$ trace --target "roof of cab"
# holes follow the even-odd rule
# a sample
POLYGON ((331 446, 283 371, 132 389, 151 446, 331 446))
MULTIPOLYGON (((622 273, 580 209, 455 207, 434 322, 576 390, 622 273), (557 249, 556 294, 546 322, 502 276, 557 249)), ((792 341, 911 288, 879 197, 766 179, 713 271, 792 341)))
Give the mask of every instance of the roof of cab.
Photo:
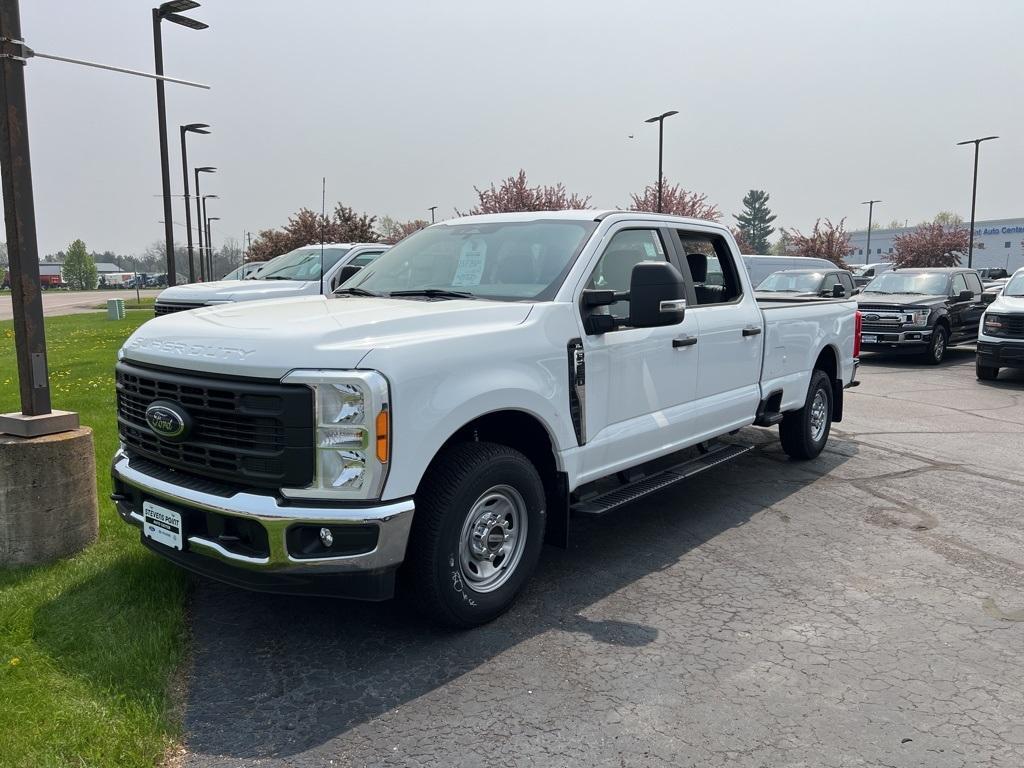
POLYGON ((601 221, 612 216, 620 216, 627 219, 714 227, 727 231, 726 227, 718 222, 663 214, 612 209, 571 209, 554 211, 532 211, 508 213, 482 214, 458 217, 437 223, 446 226, 477 223, 521 222, 542 220, 601 221))

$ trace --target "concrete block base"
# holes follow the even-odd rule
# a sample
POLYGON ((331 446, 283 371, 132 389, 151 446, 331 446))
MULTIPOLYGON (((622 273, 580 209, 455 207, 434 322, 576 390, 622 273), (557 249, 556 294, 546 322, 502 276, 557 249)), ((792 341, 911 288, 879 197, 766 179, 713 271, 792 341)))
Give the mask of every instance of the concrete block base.
POLYGON ((30 438, 78 429, 80 425, 78 413, 54 410, 47 414, 36 416, 28 416, 18 412, 4 414, 0 414, 0 435, 7 434, 30 438))
POLYGON ((95 463, 92 430, 86 427, 30 439, 0 434, 0 567, 26 566, 44 563, 76 553, 96 540, 98 533, 98 516, 95 463))

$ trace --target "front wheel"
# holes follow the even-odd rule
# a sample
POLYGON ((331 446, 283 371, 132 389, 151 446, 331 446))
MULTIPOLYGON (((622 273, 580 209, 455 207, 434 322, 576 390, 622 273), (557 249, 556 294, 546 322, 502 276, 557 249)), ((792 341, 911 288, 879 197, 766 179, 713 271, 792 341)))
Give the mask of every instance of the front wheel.
POLYGON ((536 469, 524 455, 506 446, 491 443, 473 442, 458 444, 446 449, 433 463, 416 496, 416 508, 407 553, 407 576, 419 609, 433 622, 464 629, 489 622, 507 610, 534 570, 542 547, 546 517, 544 488, 536 469))
POLYGON ((815 370, 812 375, 804 407, 797 411, 786 413, 779 427, 780 439, 784 452, 794 459, 809 460, 818 456, 827 442, 832 421, 832 403, 833 397, 831 381, 825 371, 815 370))
POLYGON ((987 381, 993 381, 998 378, 999 368, 997 367, 983 365, 979 362, 976 361, 976 375, 977 379, 987 381))
POLYGON ((943 360, 948 346, 949 336, 949 332, 944 325, 940 324, 935 327, 931 339, 925 354, 926 362, 933 365, 939 365, 943 360))

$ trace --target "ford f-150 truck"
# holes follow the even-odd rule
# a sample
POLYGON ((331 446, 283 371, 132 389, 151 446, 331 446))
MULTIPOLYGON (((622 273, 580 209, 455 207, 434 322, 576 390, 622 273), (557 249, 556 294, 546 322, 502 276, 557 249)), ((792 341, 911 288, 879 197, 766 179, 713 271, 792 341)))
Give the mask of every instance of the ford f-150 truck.
POLYGON ((155 314, 158 316, 205 306, 237 302, 329 293, 337 287, 345 276, 345 268, 363 267, 391 247, 380 243, 331 243, 305 246, 276 257, 265 263, 256 273, 205 283, 191 283, 168 288, 160 293, 155 302, 155 314), (324 266, 321 280, 321 260, 324 266))
POLYGON ((729 230, 716 223, 635 212, 562 211, 464 217, 436 224, 404 240, 347 281, 334 295, 239 303, 153 318, 124 344, 115 370, 120 447, 112 461, 113 496, 122 519, 141 528, 142 544, 187 569, 244 587, 386 600, 399 584, 431 618, 450 625, 472 627, 506 610, 534 569, 544 542, 566 546, 572 514, 599 516, 742 454, 750 447, 720 438, 750 425, 779 426, 782 448, 795 459, 814 459, 826 444, 832 422, 842 418, 844 388, 856 383, 858 323, 853 300, 756 299, 729 230))

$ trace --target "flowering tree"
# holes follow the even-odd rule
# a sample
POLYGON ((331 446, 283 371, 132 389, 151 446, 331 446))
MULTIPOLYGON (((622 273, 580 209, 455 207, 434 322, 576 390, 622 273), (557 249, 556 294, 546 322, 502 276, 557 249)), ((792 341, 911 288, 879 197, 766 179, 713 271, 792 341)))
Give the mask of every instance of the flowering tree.
MULTIPOLYGON (((685 190, 678 184, 670 185, 663 175, 662 180, 662 212, 668 214, 714 221, 718 221, 722 215, 717 206, 708 202, 705 194, 685 190)), ((658 212, 658 185, 654 184, 646 187, 641 194, 631 194, 632 202, 628 210, 648 212, 658 212)))
POLYGON ((969 230, 959 224, 947 227, 938 222, 921 224, 911 232, 894 237, 893 243, 895 255, 894 262, 898 267, 952 267, 959 266, 963 254, 967 253, 969 246, 969 230))
POLYGON ((381 242, 390 244, 394 244, 414 233, 430 225, 430 223, 421 219, 417 219, 405 222, 398 221, 388 216, 380 217, 377 227, 381 242))
POLYGON ((323 241, 329 243, 352 242, 377 242, 380 235, 373 229, 377 217, 364 214, 357 214, 350 208, 338 203, 331 214, 324 216, 305 207, 289 218, 288 223, 279 229, 262 230, 252 244, 247 255, 248 261, 264 261, 295 249, 323 241))
POLYGON ((836 226, 827 218, 823 226, 821 219, 817 219, 810 235, 805 235, 795 229, 785 230, 782 235, 786 240, 786 255, 823 258, 834 263, 841 268, 847 269, 845 259, 853 250, 850 244, 851 235, 844 230, 845 217, 836 226))
POLYGON ((559 183, 553 186, 529 186, 525 172, 522 168, 516 176, 508 177, 497 187, 492 183, 488 189, 473 187, 478 197, 477 204, 466 213, 456 210, 457 216, 509 212, 579 209, 589 208, 590 197, 567 193, 563 184, 559 183))
POLYGON ((738 227, 731 227, 730 230, 736 242, 738 248, 741 254, 754 254, 759 252, 752 247, 743 230, 738 227))

